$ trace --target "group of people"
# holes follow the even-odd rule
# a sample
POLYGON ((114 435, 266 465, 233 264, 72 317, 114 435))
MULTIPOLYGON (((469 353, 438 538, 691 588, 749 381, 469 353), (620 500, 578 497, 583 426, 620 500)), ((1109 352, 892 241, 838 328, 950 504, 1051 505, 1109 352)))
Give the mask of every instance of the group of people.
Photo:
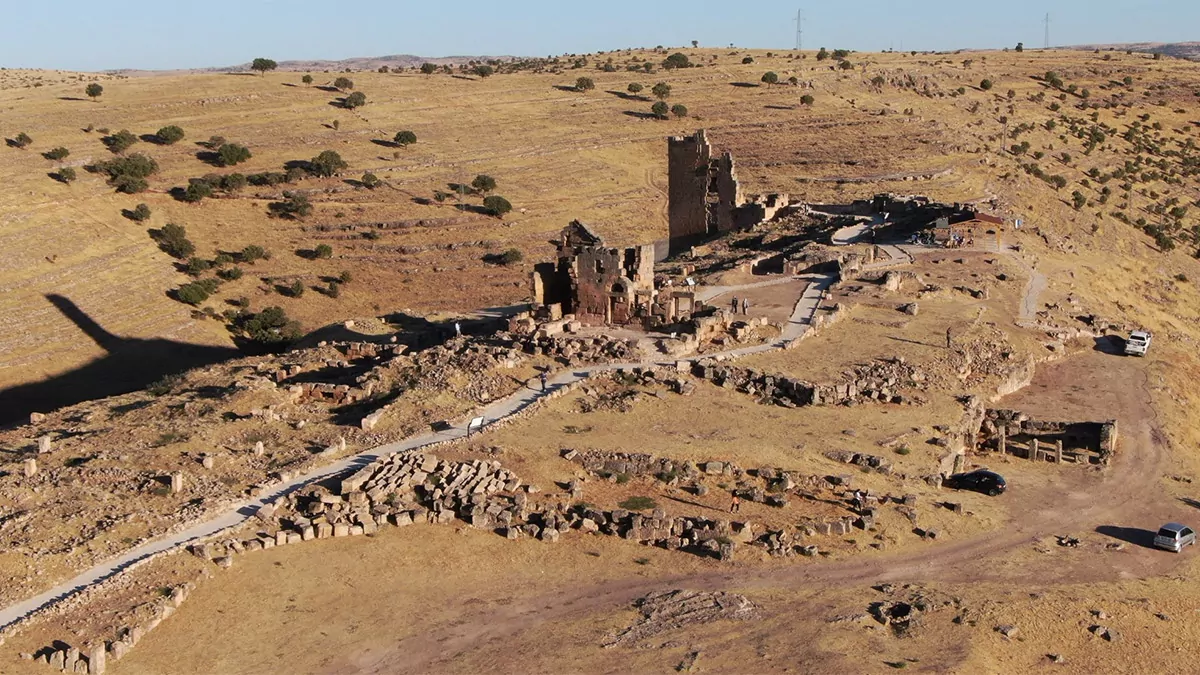
MULTIPOLYGON (((746 315, 750 304, 747 298, 741 298, 740 301, 741 314, 746 315)), ((739 308, 739 300, 736 296, 732 298, 731 305, 733 314, 738 314, 739 308)))

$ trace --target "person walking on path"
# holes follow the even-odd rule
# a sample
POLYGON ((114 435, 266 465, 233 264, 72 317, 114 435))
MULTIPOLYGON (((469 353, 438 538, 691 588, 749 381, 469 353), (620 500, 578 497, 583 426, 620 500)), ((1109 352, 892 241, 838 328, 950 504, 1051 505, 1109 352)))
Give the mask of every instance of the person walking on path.
POLYGON ((739 305, 739 300, 735 295, 732 299, 732 310, 735 315, 737 314, 739 305))
POLYGON ((748 313, 749 301, 745 298, 741 299, 742 307, 742 314, 745 315, 748 313))
POLYGON ((735 492, 731 500, 730 513, 738 513, 740 510, 740 499, 735 492))
POLYGON ((952 346, 952 332, 950 326, 946 330, 946 348, 951 350, 952 346))
POLYGON ((455 333, 456 333, 456 337, 460 337, 462 336, 461 323, 456 321, 454 325, 455 333))
POLYGON ((546 391, 547 381, 547 376, 544 371, 540 373, 540 386, 542 392, 546 391))

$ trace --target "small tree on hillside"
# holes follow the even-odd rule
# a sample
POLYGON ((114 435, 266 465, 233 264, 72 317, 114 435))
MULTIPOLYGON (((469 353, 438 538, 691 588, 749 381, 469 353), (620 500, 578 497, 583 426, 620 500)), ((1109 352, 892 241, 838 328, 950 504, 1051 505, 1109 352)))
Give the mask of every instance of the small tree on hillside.
POLYGON ((686 117, 688 113, 688 109, 682 104, 676 104, 671 107, 671 113, 679 118, 686 117))
POLYGON ((665 69, 686 68, 692 65, 685 54, 677 52, 669 56, 663 61, 662 66, 665 69))
POLYGON ((490 65, 482 64, 475 67, 472 72, 481 78, 487 78, 495 73, 495 69, 490 65))
POLYGON ((475 177, 470 185, 477 191, 485 194, 493 191, 496 187, 496 182, 494 178, 488 175, 480 174, 475 177))
POLYGON ((627 88, 628 92, 635 95, 640 93, 644 88, 642 84, 634 82, 636 83, 630 83, 627 88))
POLYGON ((825 47, 821 47, 816 56, 817 61, 822 61, 827 60, 830 56, 825 47))
POLYGON ((343 106, 348 109, 354 109, 365 105, 366 101, 366 97, 364 93, 360 91, 352 93, 346 97, 343 102, 343 106))
POLYGON ((742 64, 746 65, 754 63, 754 60, 752 56, 747 56, 742 59, 742 64))
POLYGON ((397 133, 394 138, 394 143, 401 146, 405 146, 413 144, 417 142, 417 135, 413 132, 408 130, 404 130, 397 133))
POLYGON ((282 217, 296 219, 302 218, 308 216, 312 211, 312 206, 305 194, 298 192, 288 191, 283 193, 283 200, 277 202, 273 202, 268 205, 269 211, 273 214, 282 217))
POLYGON ((337 89, 344 91, 354 89, 354 82, 349 78, 343 76, 335 79, 333 86, 337 89))
POLYGON ((420 72, 426 75, 431 75, 437 71, 437 66, 431 63, 423 63, 420 67, 420 72))
POLYGON ((155 135, 159 142, 168 145, 173 144, 183 139, 185 135, 184 131, 181 127, 174 125, 169 125, 158 130, 155 135))
POLYGON ((135 208, 129 211, 128 217, 136 222, 142 222, 148 220, 151 216, 151 209, 144 203, 139 203, 135 208))
POLYGON ((1018 42, 1015 48, 1015 51, 1019 53, 1024 51, 1024 47, 1023 42, 1018 42))
POLYGON ((594 81, 590 78, 586 77, 579 77, 575 84, 575 89, 580 92, 592 91, 595 87, 594 81))
POLYGON ((762 76, 761 81, 769 86, 777 84, 779 80, 777 73, 769 71, 762 76))
POLYGON ((381 184, 381 180, 373 173, 367 172, 362 177, 360 181, 365 188, 369 189, 373 189, 377 187, 381 184))
POLYGON ((260 75, 265 76, 265 72, 274 70, 279 66, 274 60, 266 58, 255 58, 250 66, 252 70, 260 72, 260 75))
POLYGON ((654 116, 659 119, 665 119, 669 110, 668 106, 664 101, 659 101, 652 105, 651 111, 654 116))
POLYGON ((670 85, 664 82, 658 82, 651 90, 651 92, 657 99, 664 100, 670 96, 672 90, 670 85))
POLYGON ((21 132, 9 141, 12 146, 19 148, 24 148, 32 143, 32 139, 26 132, 21 132))
POLYGON ((305 74, 301 79, 302 83, 306 85, 310 85, 313 83, 314 79, 311 74, 305 74))
POLYGON ((43 153, 43 155, 46 159, 58 161, 66 158, 69 154, 69 149, 62 147, 57 147, 43 153))
POLYGON ((127 130, 121 130, 116 133, 103 138, 102 142, 107 146, 109 150, 115 153, 122 153, 138 142, 139 138, 127 130))
POLYGON ((85 94, 94 100, 100 97, 103 92, 103 86, 98 83, 90 83, 85 88, 85 94))
POLYGON ((217 153, 218 163, 222 166, 233 166, 247 160, 252 156, 249 149, 238 144, 232 143, 226 143, 220 147, 217 153))
POLYGON ((68 184, 76 180, 77 175, 75 169, 71 167, 64 167, 59 169, 56 175, 58 180, 64 183, 68 184))
POLYGON ((801 96, 800 100, 801 104, 808 106, 812 106, 815 101, 814 97, 810 94, 806 94, 801 96))
POLYGON ((504 198, 498 195, 493 195, 486 197, 483 201, 483 206, 492 216, 501 217, 512 210, 512 206, 510 202, 504 198))
POLYGON ((340 156, 336 151, 326 150, 311 160, 310 165, 312 172, 321 177, 330 177, 339 171, 348 167, 348 165, 340 156))
POLYGON ((980 84, 980 88, 985 91, 990 91, 993 87, 993 82, 989 79, 983 79, 980 84))

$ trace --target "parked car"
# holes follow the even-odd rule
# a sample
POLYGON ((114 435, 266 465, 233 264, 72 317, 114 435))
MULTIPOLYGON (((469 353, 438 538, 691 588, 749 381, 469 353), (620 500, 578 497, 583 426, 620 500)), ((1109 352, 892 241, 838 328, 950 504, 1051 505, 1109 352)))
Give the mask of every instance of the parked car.
POLYGON ((965 490, 972 490, 994 496, 1001 494, 1006 490, 1006 480, 1000 475, 992 471, 980 469, 970 472, 950 476, 945 482, 950 488, 965 490))
POLYGON ((1196 544, 1196 534, 1192 529, 1182 524, 1172 522, 1164 525, 1159 529, 1153 543, 1155 547, 1180 553, 1184 547, 1196 544))
POLYGON ((1152 337, 1151 333, 1147 331, 1133 331, 1125 342, 1124 353, 1128 355, 1146 356, 1152 337))

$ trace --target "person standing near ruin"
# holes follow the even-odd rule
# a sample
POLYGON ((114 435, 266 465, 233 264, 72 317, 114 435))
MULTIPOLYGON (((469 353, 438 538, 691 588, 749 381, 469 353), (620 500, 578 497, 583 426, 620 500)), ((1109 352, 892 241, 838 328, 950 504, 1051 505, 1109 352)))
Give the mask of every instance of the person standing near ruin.
POLYGON ((547 376, 545 371, 540 373, 540 384, 541 390, 543 393, 546 389, 547 383, 547 376))
POLYGON ((739 300, 735 295, 732 299, 732 312, 737 315, 739 304, 739 300))
POLYGON ((741 302, 742 304, 742 314, 745 315, 748 313, 749 302, 747 298, 743 298, 741 302))
POLYGON ((454 325, 455 332, 457 337, 462 337, 461 322, 456 321, 454 325))
POLYGON ((946 340, 946 348, 951 350, 952 346, 952 332, 950 327, 948 327, 945 334, 946 340))
POLYGON ((730 513, 738 513, 740 510, 740 499, 736 493, 733 493, 731 500, 730 513))

